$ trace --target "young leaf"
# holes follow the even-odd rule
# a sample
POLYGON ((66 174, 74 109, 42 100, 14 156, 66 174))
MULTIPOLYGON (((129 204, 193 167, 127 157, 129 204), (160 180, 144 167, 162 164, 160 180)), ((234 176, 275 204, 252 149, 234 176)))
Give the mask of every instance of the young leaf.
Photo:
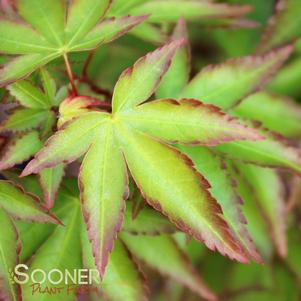
POLYGON ((301 11, 300 0, 278 0, 277 2, 275 14, 272 16, 267 26, 263 35, 262 40, 258 48, 260 52, 266 51, 270 49, 284 45, 298 38, 301 34, 301 22, 300 17, 301 11))
POLYGON ((24 176, 34 172, 36 173, 45 168, 54 166, 61 163, 69 163, 75 160, 87 151, 88 147, 92 143, 100 128, 106 121, 109 115, 102 112, 92 112, 82 116, 69 123, 68 122, 54 135, 48 140, 45 147, 37 153, 34 160, 32 160, 22 172, 22 176, 24 176))
POLYGON ((171 219, 178 227, 206 244, 208 248, 218 250, 223 254, 243 262, 247 260, 240 246, 236 241, 222 216, 222 212, 220 207, 212 197, 207 190, 208 184, 204 178, 196 172, 191 161, 184 155, 175 149, 167 146, 155 140, 150 138, 146 135, 133 130, 129 130, 125 128, 119 128, 120 133, 118 136, 130 171, 137 184, 148 203, 156 209, 161 211, 171 219), (154 166, 160 167, 154 170, 154 166))
POLYGON ((169 69, 162 80, 156 92, 156 98, 177 98, 182 90, 188 82, 190 73, 190 49, 189 45, 187 29, 185 19, 181 18, 178 22, 173 32, 171 39, 172 40, 184 39, 185 41, 182 46, 178 48, 169 69))
POLYGON ((235 189, 235 183, 228 170, 227 163, 208 149, 203 147, 180 147, 180 149, 190 157, 198 171, 205 176, 211 186, 209 190, 221 206, 226 220, 239 241, 249 256, 257 262, 261 262, 262 260, 253 243, 251 236, 246 227, 246 219, 241 208, 242 202, 235 189))
POLYGON ((69 52, 82 50, 81 46, 77 47, 84 39, 89 38, 84 42, 89 44, 89 49, 110 41, 129 31, 131 28, 142 22, 146 18, 131 17, 115 22, 110 26, 114 25, 114 33, 108 33, 106 29, 97 30, 93 31, 97 24, 104 16, 110 4, 110 0, 85 1, 81 0, 77 1, 70 1, 68 8, 66 1, 56 0, 46 0, 42 1, 36 0, 20 0, 16 2, 17 11, 20 15, 33 29, 24 24, 11 21, 1 21, 0 26, 0 35, 2 39, 0 51, 10 54, 21 55, 9 61, 1 71, 0 76, 0 85, 2 86, 27 76, 36 69, 46 64, 52 60, 69 52), (17 47, 20 43, 21 47, 17 47))
POLYGON ((175 232, 176 228, 164 217, 159 213, 152 209, 145 206, 139 213, 137 217, 133 218, 132 213, 133 206, 132 206, 131 202, 127 202, 125 214, 124 219, 123 231, 133 234, 148 235, 158 235, 162 233, 168 233, 170 234, 175 232))
POLYGON ((247 164, 240 164, 235 166, 237 166, 239 171, 249 184, 260 209, 269 227, 271 235, 275 243, 278 252, 280 256, 285 257, 287 253, 286 233, 285 218, 285 210, 284 187, 278 174, 274 171, 270 169, 254 166, 247 164))
POLYGON ((124 233, 120 236, 133 254, 151 267, 157 270, 165 276, 169 276, 174 280, 184 285, 196 293, 202 298, 212 301, 217 300, 217 296, 213 293, 196 271, 185 254, 171 237, 164 235, 154 237, 152 236, 134 236, 124 233))
MULTIPOLYGON (((30 264, 29 273, 36 269, 41 269, 46 272, 56 269, 62 272, 66 270, 72 275, 74 274, 74 270, 82 269, 81 250, 80 240, 78 236, 80 232, 80 210, 79 201, 73 198, 72 201, 68 200, 64 200, 69 203, 58 213, 65 226, 58 225, 53 232, 37 251, 31 259, 30 264)), ((67 285, 65 283, 57 272, 53 272, 51 275, 52 282, 50 282, 48 276, 43 284, 50 289, 56 287, 64 287, 59 296, 59 300, 70 301, 74 301, 76 294, 76 288, 79 283, 74 283, 69 277, 67 285), (57 281, 57 284, 52 283, 57 281)), ((38 284, 30 281, 23 285, 23 297, 24 301, 30 301, 41 300, 41 294, 36 290, 34 295, 32 291, 37 288, 38 284)), ((53 296, 50 294, 44 294, 42 297, 43 301, 48 301, 53 300, 53 296)), ((36 278, 42 274, 37 274, 36 278)))
POLYGON ((188 20, 194 20, 200 18, 236 17, 248 13, 250 10, 250 6, 232 6, 224 4, 218 4, 206 1, 188 0, 189 1, 170 0, 168 1, 164 0, 159 1, 148 1, 131 9, 130 10, 130 14, 139 15, 147 13, 151 13, 150 21, 159 23, 165 21, 172 22, 176 22, 180 17, 184 17, 188 20))
POLYGON ((213 147, 227 157, 232 159, 256 164, 262 166, 274 167, 278 167, 292 170, 299 174, 301 173, 301 157, 299 149, 296 148, 289 145, 283 138, 276 134, 265 130, 263 130, 260 132, 266 139, 266 140, 253 142, 254 141, 237 141, 224 144, 213 147))
POLYGON ((98 269, 101 277, 103 277, 110 253, 113 247, 117 234, 121 229, 125 207, 125 200, 128 196, 127 177, 127 172, 123 155, 115 141, 113 129, 109 124, 101 128, 98 132, 99 139, 95 140, 91 145, 83 161, 79 176, 79 180, 81 191, 81 199, 87 230, 89 234, 89 238, 92 242, 93 252, 98 269))
POLYGON ((199 99, 206 103, 214 104, 223 109, 228 109, 232 107, 249 94, 264 86, 269 79, 271 75, 275 73, 288 57, 292 51, 292 46, 287 46, 273 51, 263 56, 252 56, 230 60, 220 65, 206 67, 197 74, 183 90, 180 94, 180 98, 192 98, 199 99))
POLYGON ((7 118, 1 123, 0 127, 0 131, 22 132, 36 128, 38 128, 42 122, 46 119, 49 114, 49 112, 45 110, 36 109, 22 108, 18 108, 14 110, 13 110, 11 114, 9 114, 7 118))
POLYGON ((60 164, 56 166, 51 168, 47 168, 42 170, 39 175, 39 179, 41 186, 43 190, 44 198, 45 205, 47 209, 51 209, 54 205, 57 193, 58 190, 64 175, 64 164, 60 164))
POLYGON ((0 233, 1 231, 0 240, 0 299, 4 301, 20 301, 21 299, 20 293, 21 293, 19 285, 14 282, 12 278, 12 272, 15 267, 19 262, 19 255, 21 247, 17 231, 13 221, 6 212, 6 211, 0 208, 0 233))
POLYGON ((286 97, 266 92, 259 92, 246 98, 237 106, 231 110, 231 115, 232 115, 244 118, 248 118, 260 122, 264 127, 277 132, 287 137, 296 137, 300 136, 301 130, 301 109, 294 101, 286 97), (280 119, 282 123, 278 123, 280 119))
POLYGON ((48 106, 48 100, 44 94, 36 87, 29 81, 25 80, 14 83, 8 87, 8 91, 9 90, 11 95, 15 97, 20 104, 25 107, 35 109, 46 109, 48 106))
POLYGON ((170 65, 177 48, 180 47, 183 42, 181 39, 170 43, 152 52, 141 58, 131 67, 125 70, 121 75, 115 86, 113 97, 113 113, 120 111, 124 111, 137 105, 147 100, 154 92, 170 65))
POLYGON ((118 114, 119 118, 132 127, 150 135, 164 140, 170 143, 192 144, 213 145, 235 140, 242 140, 246 139, 253 140, 260 140, 261 136, 254 130, 246 127, 234 119, 224 114, 216 107, 212 105, 206 105, 194 99, 183 99, 179 102, 172 99, 162 99, 141 105, 132 109, 118 114))
POLYGON ((9 141, 2 151, 0 163, 0 170, 2 170, 10 168, 17 164, 19 164, 27 160, 37 152, 42 146, 42 144, 36 131, 32 131, 20 137, 15 137, 9 141))
POLYGON ((57 88, 56 87, 56 83, 49 73, 45 68, 41 68, 40 75, 41 73, 41 78, 43 85, 43 87, 44 91, 49 103, 53 105, 56 105, 55 100, 57 88))
POLYGON ((55 216, 45 210, 42 206, 37 198, 33 194, 27 193, 19 186, 16 185, 9 181, 0 180, 0 206, 10 215, 16 218, 28 221, 34 221, 48 223, 52 223, 59 224, 60 222, 55 216))

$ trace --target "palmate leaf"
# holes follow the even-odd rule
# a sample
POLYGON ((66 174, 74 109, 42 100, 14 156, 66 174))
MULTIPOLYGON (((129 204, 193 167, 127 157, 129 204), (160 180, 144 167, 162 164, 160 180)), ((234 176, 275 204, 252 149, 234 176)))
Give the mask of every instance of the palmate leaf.
POLYGON ((264 92, 255 93, 246 98, 239 104, 231 110, 231 114, 238 117, 250 119, 261 122, 260 123, 265 127, 273 131, 275 131, 289 138, 299 137, 301 132, 301 111, 299 106, 290 98, 262 91, 264 92), (278 123, 280 119, 282 123, 278 123))
POLYGON ((123 198, 127 196, 127 174, 125 162, 146 199, 152 206, 166 214, 178 227, 204 242, 211 249, 217 249, 222 253, 243 262, 248 261, 242 248, 237 242, 222 215, 222 210, 207 190, 207 183, 192 166, 192 162, 184 155, 174 148, 156 139, 176 140, 180 143, 216 144, 221 141, 248 139, 256 140, 261 138, 256 131, 250 129, 216 111, 216 108, 183 101, 181 105, 174 101, 157 101, 137 106, 149 98, 159 84, 162 77, 166 71, 177 48, 182 44, 177 40, 153 52, 138 60, 133 67, 122 73, 116 85, 113 96, 113 114, 96 111, 86 112, 82 115, 63 124, 58 132, 48 140, 45 146, 25 168, 22 175, 39 172, 44 168, 53 167, 58 164, 71 162, 87 152, 82 164, 80 174, 81 199, 86 223, 89 230, 89 237, 92 241, 94 255, 101 275, 103 275, 107 260, 117 233, 121 226, 124 204, 123 198), (169 126, 167 120, 170 116, 166 107, 180 120, 171 120, 173 126, 169 126), (165 131, 160 132, 159 128, 164 121, 165 131), (138 114, 144 118, 136 124, 138 114), (151 126, 150 120, 159 120, 151 126), (203 129, 208 129, 208 135, 204 134, 203 129), (208 118, 204 124, 201 118, 208 118), (212 136, 209 131, 213 128, 212 136), (179 128, 175 133, 171 131, 179 128), (200 127, 198 123, 205 127, 200 127))
POLYGON ((27 160, 37 152, 42 146, 42 144, 36 131, 32 131, 25 134, 20 137, 15 137, 11 139, 5 146, 1 153, 0 166, 0 170, 8 169, 27 160))
POLYGON ((232 107, 249 94, 264 86, 270 78, 279 68, 288 57, 292 51, 292 46, 287 46, 282 48, 272 51, 264 56, 252 56, 230 60, 220 65, 210 65, 201 70, 188 84, 182 91, 179 97, 182 98, 193 98, 202 100, 203 102, 216 105, 223 109, 228 109, 232 107))
POLYGON ((46 64, 52 60, 69 52, 92 49, 100 45, 111 41, 130 30, 131 28, 144 21, 146 17, 123 17, 106 21, 97 25, 103 18, 110 5, 111 1, 107 0, 87 1, 71 1, 68 7, 65 1, 57 0, 47 0, 43 1, 35 0, 20 0, 16 2, 16 7, 19 14, 27 24, 4 20, 0 20, 0 51, 4 53, 15 55, 20 55, 8 62, 0 72, 0 85, 6 85, 19 79, 27 76, 36 69, 46 64))
POLYGON ((301 34, 301 21, 299 17, 301 13, 300 1, 296 0, 278 0, 276 6, 276 10, 275 14, 271 17, 263 35, 262 40, 257 49, 262 52, 277 47, 281 46, 293 41, 298 38, 301 34))
POLYGON ((0 240, 0 299, 4 301, 20 301, 20 287, 13 281, 12 277, 12 272, 14 268, 19 262, 19 255, 21 248, 21 246, 16 228, 13 221, 4 209, 0 208, 0 233, 1 231, 0 240))
POLYGON ((37 198, 33 195, 24 191, 21 186, 18 186, 9 181, 0 180, 0 207, 4 209, 9 215, 21 220, 30 221, 34 221, 48 223, 52 223, 59 224, 60 222, 57 218, 45 209, 41 204, 37 198))
POLYGON ((10 93, 22 107, 18 107, 8 115, 7 119, 2 122, 0 129, 3 131, 8 131, 17 132, 24 131, 35 128, 42 128, 42 137, 47 135, 51 130, 56 120, 53 108, 57 106, 55 102, 56 96, 56 86, 54 81, 46 69, 41 69, 41 77, 43 85, 43 91, 37 87, 32 82, 25 80, 19 81, 9 86, 8 89, 10 93))
POLYGON ((174 240, 170 236, 162 235, 154 237, 141 235, 135 236, 128 234, 122 233, 121 238, 126 244, 131 252, 138 258, 165 276, 171 277, 174 280, 184 285, 198 294, 201 298, 205 298, 207 300, 213 301, 217 300, 217 297, 205 283, 191 264, 186 254, 182 251, 174 240))

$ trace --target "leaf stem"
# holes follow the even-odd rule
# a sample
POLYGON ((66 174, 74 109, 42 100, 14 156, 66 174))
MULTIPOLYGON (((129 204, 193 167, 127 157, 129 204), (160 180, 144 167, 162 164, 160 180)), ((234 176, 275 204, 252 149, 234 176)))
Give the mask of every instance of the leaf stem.
POLYGON ((78 95, 77 90, 74 79, 74 76, 72 72, 71 66, 69 62, 68 57, 66 53, 63 54, 65 55, 63 55, 66 67, 66 68, 70 82, 71 86, 72 86, 73 96, 77 96, 78 95))

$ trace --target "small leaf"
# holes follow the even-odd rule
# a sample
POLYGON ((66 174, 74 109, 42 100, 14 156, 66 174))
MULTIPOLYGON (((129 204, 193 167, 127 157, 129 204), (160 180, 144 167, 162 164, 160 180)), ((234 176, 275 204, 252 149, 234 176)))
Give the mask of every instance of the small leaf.
POLYGON ((270 78, 271 75, 275 73, 288 57, 292 51, 292 46, 287 46, 282 48, 272 51, 264 56, 252 56, 230 60, 222 64, 213 66, 208 66, 201 70, 189 83, 180 94, 180 98, 192 98, 199 99, 206 103, 214 104, 223 109, 228 109, 232 107, 249 94, 263 87, 270 78))
POLYGON ((45 205, 47 209, 51 209, 54 205, 57 193, 64 175, 64 164, 60 164, 56 166, 51 168, 47 168, 41 171, 39 175, 39 179, 41 186, 43 190, 44 198, 45 205))
POLYGON ((118 117, 132 127, 148 134, 152 136, 157 137, 171 143, 191 144, 214 145, 225 142, 236 140, 260 140, 261 136, 254 129, 248 128, 231 117, 224 114, 216 107, 212 105, 206 105, 194 99, 183 99, 179 102, 172 99, 162 99, 144 104, 127 111, 119 113, 118 117))
POLYGON ((42 144, 36 131, 32 131, 20 137, 17 136, 10 140, 2 151, 0 163, 0 170, 2 170, 10 168, 17 164, 19 164, 27 160, 37 152, 42 146, 42 144))
POLYGON ((37 173, 44 168, 51 167, 61 163, 69 163, 75 160, 87 151, 94 138, 98 133, 98 128, 105 123, 106 120, 109 115, 101 112, 91 112, 93 113, 86 114, 68 123, 68 122, 54 135, 47 141, 44 148, 36 154, 35 159, 30 162, 22 172, 22 177, 31 173, 37 173))
POLYGON ((176 22, 180 17, 184 17, 188 20, 195 20, 201 18, 234 17, 244 15, 250 11, 250 6, 234 6, 223 4, 218 4, 210 2, 204 1, 189 0, 184 2, 179 0, 163 0, 161 1, 149 1, 130 9, 130 14, 139 15, 147 13, 151 14, 150 21, 159 23, 168 21, 171 22, 176 22))
POLYGON ((133 218, 132 213, 133 206, 132 206, 131 202, 127 202, 124 220, 123 231, 128 232, 133 234, 158 235, 164 233, 175 233, 176 229, 164 216, 150 208, 146 207, 142 209, 139 213, 137 217, 133 218))
POLYGON ((281 46, 293 41, 298 38, 301 34, 301 22, 300 17, 301 11, 300 0, 278 0, 276 6, 276 10, 275 14, 271 17, 263 35, 262 40, 258 48, 261 52, 266 51, 273 48, 281 46))
POLYGON ((127 69, 123 72, 116 83, 113 95, 113 113, 119 111, 123 111, 133 107, 145 101, 152 95, 159 84, 161 79, 168 69, 170 65, 177 48, 181 46, 183 40, 179 40, 170 43, 154 51, 139 59, 134 65, 134 66, 127 69))
POLYGON ((154 237, 152 236, 131 236, 133 235, 123 233, 121 237, 133 254, 151 267, 157 270, 165 276, 171 277, 174 280, 184 285, 196 293, 202 298, 213 301, 217 300, 217 296, 210 290, 198 273, 194 268, 185 254, 171 237, 164 235, 154 237))
POLYGON ((55 101, 56 91, 56 85, 55 81, 51 76, 48 71, 44 68, 43 69, 42 67, 40 72, 43 85, 43 88, 49 103, 49 104, 54 105, 56 105, 55 101))
POLYGON ((285 139, 274 133, 262 129, 260 133, 267 139, 260 141, 237 141, 215 146, 214 148, 229 158, 245 162, 252 163, 262 166, 273 167, 278 167, 291 170, 301 175, 301 155, 299 149, 296 148, 289 145, 285 139))
POLYGON ((27 193, 19 186, 17 186, 10 181, 0 180, 0 205, 7 213, 16 218, 28 221, 47 222, 59 224, 60 222, 55 216, 45 210, 40 203, 37 197, 36 198, 33 194, 27 193))
POLYGON ((81 191, 81 198, 82 206, 89 238, 92 242, 94 257, 101 277, 103 277, 110 253, 113 247, 117 234, 121 228, 123 220, 123 213, 125 209, 125 204, 124 199, 128 198, 127 173, 123 155, 115 141, 113 128, 108 125, 101 128, 98 132, 99 139, 93 142, 84 158, 79 175, 79 180, 81 191))
POLYGON ((226 220, 239 241, 250 257, 257 262, 261 262, 262 260, 253 243, 251 236, 246 227, 246 220, 241 207, 242 201, 236 192, 234 179, 231 176, 225 161, 208 149, 203 147, 180 147, 180 150, 187 154, 192 160, 199 172, 205 176, 211 186, 209 190, 221 206, 226 220))
POLYGON ((36 128, 38 128, 41 124, 47 117, 49 114, 46 110, 34 109, 22 108, 18 108, 14 110, 13 110, 11 114, 9 114, 7 118, 1 123, 0 127, 0 131, 25 132, 23 131, 30 130, 36 128))
POLYGON ((119 126, 119 139, 130 171, 137 185, 141 190, 144 197, 151 206, 167 215, 173 223, 182 230, 193 236, 197 239, 204 242, 208 248, 213 250, 217 249, 223 254, 243 262, 247 261, 242 249, 233 236, 228 225, 222 216, 222 212, 220 207, 212 196, 208 193, 208 183, 201 175, 196 172, 190 159, 175 149, 170 147, 150 138, 144 134, 119 126))
POLYGON ((25 80, 21 81, 19 81, 14 84, 9 86, 8 89, 9 90, 11 95, 15 97, 20 104, 25 107, 35 109, 40 109, 47 108, 48 106, 48 101, 44 94, 29 81, 25 80))
POLYGON ((171 39, 172 40, 184 39, 185 41, 182 46, 178 48, 169 69, 166 73, 159 86, 156 92, 156 98, 177 98, 182 90, 188 82, 190 74, 190 63, 191 57, 187 29, 185 19, 181 18, 178 22, 173 32, 171 39))
POLYGON ((13 221, 5 211, 0 207, 0 229, 1 233, 0 238, 0 293, 0 299, 4 301, 21 301, 21 291, 19 285, 14 282, 13 278, 14 276, 13 271, 15 267, 19 262, 19 254, 21 250, 21 246, 16 228, 13 221))
POLYGON ((273 170, 250 165, 248 164, 237 164, 238 170, 250 186, 253 192, 255 200, 256 200, 265 220, 268 224, 271 235, 274 241, 279 255, 285 257, 287 253, 286 231, 285 220, 285 210, 284 187, 278 174, 273 170))
POLYGON ((287 137, 296 137, 300 136, 301 130, 301 109, 294 101, 286 97, 266 92, 259 92, 246 98, 237 106, 231 110, 231 114, 239 117, 252 119, 260 122, 265 127, 273 131, 275 131, 287 137), (282 123, 278 123, 280 119, 282 123))

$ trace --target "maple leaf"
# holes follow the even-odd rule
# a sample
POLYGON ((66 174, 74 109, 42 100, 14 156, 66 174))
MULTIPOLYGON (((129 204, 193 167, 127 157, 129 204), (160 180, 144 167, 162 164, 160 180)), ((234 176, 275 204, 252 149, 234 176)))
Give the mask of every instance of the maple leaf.
POLYGON ((83 211, 92 244, 97 265, 102 276, 117 233, 121 228, 126 199, 128 195, 127 181, 127 169, 129 170, 149 204, 166 214, 178 227, 204 242, 211 249, 217 249, 222 253, 243 262, 247 261, 246 254, 234 237, 227 223, 222 216, 221 208, 207 190, 208 184, 194 168, 190 159, 169 144, 173 143, 215 145, 221 142, 246 139, 257 140, 262 138, 255 130, 250 129, 224 114, 218 108, 191 100, 176 101, 171 99, 164 99, 142 104, 152 95, 169 66, 177 48, 181 45, 182 41, 174 41, 138 60, 133 66, 122 73, 114 89, 113 98, 112 114, 98 111, 88 112, 63 124, 57 133, 48 140, 45 146, 26 167, 22 173, 22 176, 38 172, 47 167, 52 167, 63 162, 70 163, 85 153, 79 176, 83 211))
POLYGON ((145 20, 146 16, 131 17, 129 16, 103 20, 111 4, 111 0, 82 0, 70 1, 68 7, 66 1, 56 0, 18 0, 16 3, 16 8, 20 16, 24 22, 1 19, 0 24, 0 52, 17 56, 4 66, 0 73, 0 85, 3 86, 25 77, 38 68, 61 56, 67 61, 67 53, 88 50, 95 48, 102 44, 107 43, 117 38, 128 31, 133 27, 145 20))

